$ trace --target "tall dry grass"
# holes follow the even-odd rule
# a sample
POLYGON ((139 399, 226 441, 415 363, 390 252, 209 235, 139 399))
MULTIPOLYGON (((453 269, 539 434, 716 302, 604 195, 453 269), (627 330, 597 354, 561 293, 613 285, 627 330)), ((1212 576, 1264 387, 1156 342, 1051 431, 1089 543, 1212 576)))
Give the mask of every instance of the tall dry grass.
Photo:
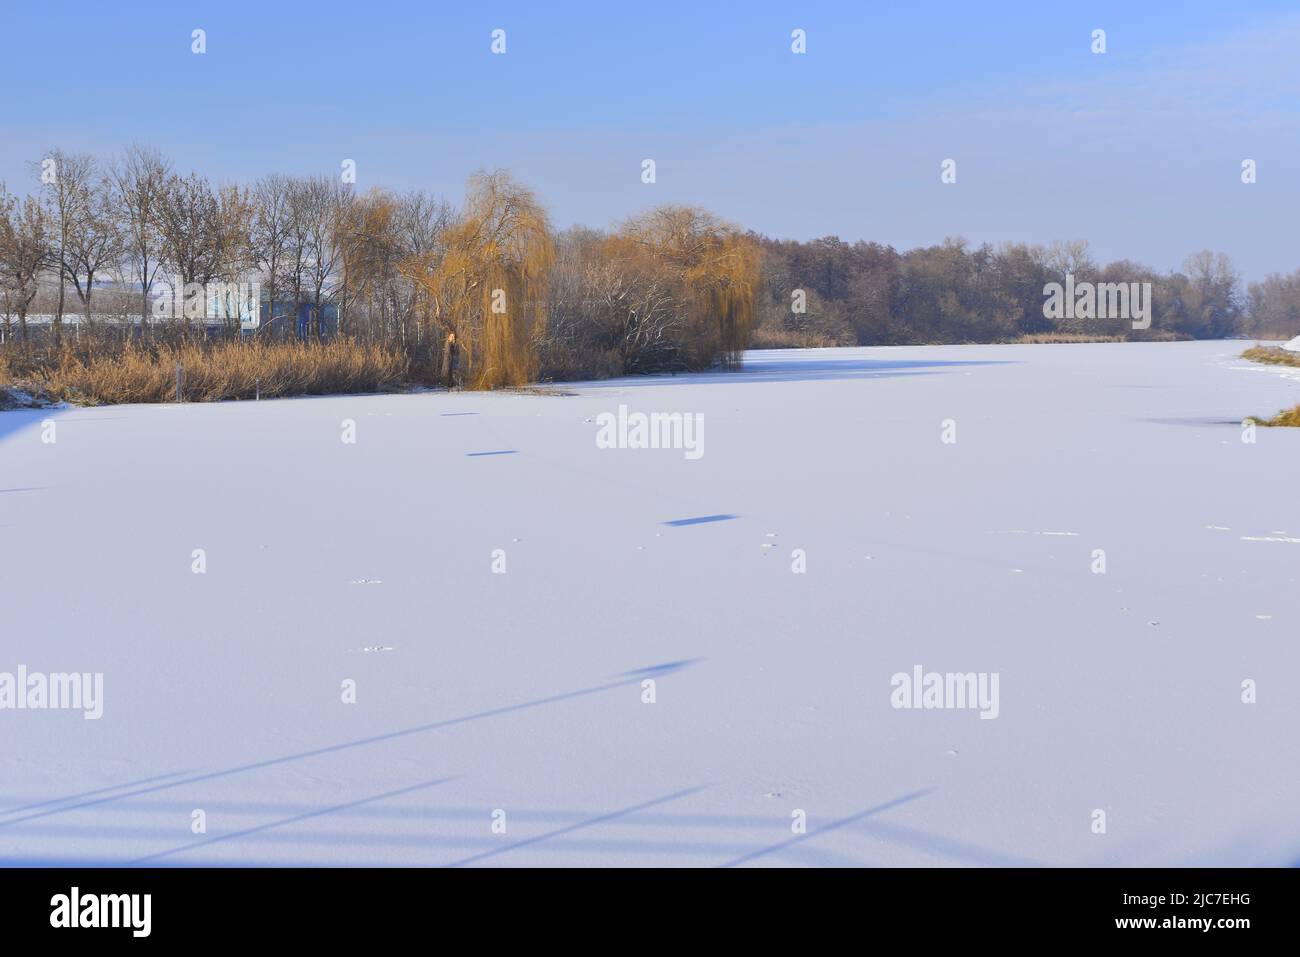
POLYGON ((0 376, 9 376, 13 385, 57 399, 84 404, 153 403, 177 401, 177 366, 181 369, 181 400, 203 402, 288 396, 390 391, 409 383, 409 361, 403 353, 381 345, 338 339, 323 343, 199 342, 149 348, 129 345, 113 353, 79 353, 71 349, 37 359, 0 359, 0 376))
POLYGON ((1300 427, 1300 405, 1288 410, 1283 410, 1271 417, 1252 416, 1246 417, 1258 425, 1270 427, 1300 427))
MULTIPOLYGON (((1264 346, 1258 344, 1242 353, 1242 357, 1252 361, 1270 364, 1300 367, 1300 353, 1292 352, 1276 346, 1264 346)), ((1291 409, 1282 411, 1271 417, 1251 417, 1258 425, 1279 427, 1300 427, 1300 405, 1291 409)))
POLYGON ((1284 365, 1300 367, 1300 353, 1289 351, 1276 346, 1263 346, 1258 344, 1242 353, 1242 357, 1249 360, 1267 364, 1284 365))

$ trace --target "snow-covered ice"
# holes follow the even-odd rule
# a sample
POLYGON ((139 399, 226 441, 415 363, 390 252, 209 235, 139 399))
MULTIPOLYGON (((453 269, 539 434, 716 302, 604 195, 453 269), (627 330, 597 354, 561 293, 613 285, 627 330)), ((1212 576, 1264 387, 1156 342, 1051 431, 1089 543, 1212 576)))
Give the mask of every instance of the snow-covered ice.
POLYGON ((1300 403, 1295 379, 1243 373, 1238 342, 880 348, 751 353, 745 371, 567 385, 571 395, 425 393, 164 407, 136 406, 0 412, 0 671, 103 673, 102 718, 67 710, 0 710, 0 859, 6 863, 632 865, 1284 864, 1300 860, 1300 430, 1262 429, 1246 444, 1240 421, 1300 403), (596 418, 624 404, 634 412, 702 413, 705 453, 596 447, 596 418), (923 670, 998 675, 999 711, 893 708, 891 679, 923 670), (344 419, 355 423, 356 444, 341 442, 344 419), (1246 680, 1257 683, 1257 703, 1241 701, 1246 680))

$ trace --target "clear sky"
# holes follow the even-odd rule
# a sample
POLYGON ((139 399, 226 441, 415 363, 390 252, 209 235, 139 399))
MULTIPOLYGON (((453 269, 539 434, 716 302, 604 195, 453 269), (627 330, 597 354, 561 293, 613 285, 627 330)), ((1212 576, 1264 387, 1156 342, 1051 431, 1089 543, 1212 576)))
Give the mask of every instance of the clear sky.
POLYGON ((646 2, 412 3, 366 2, 160 2, 100 3, 6 3, 0 15, 0 179, 18 193, 35 186, 28 165, 53 148, 109 154, 134 141, 158 146, 182 169, 242 182, 271 171, 337 173, 344 158, 356 160, 359 186, 422 187, 457 201, 470 171, 504 166, 537 190, 558 224, 606 225, 658 202, 691 202, 772 236, 805 239, 832 233, 910 248, 958 234, 974 241, 1088 239, 1101 259, 1133 258, 1164 270, 1201 247, 1229 252, 1247 278, 1300 268, 1300 1, 1160 2, 646 2), (957 160, 957 184, 940 184, 940 162, 957 160), (1257 160, 1258 183, 1241 184, 1241 161, 1257 160), (491 31, 506 30, 506 55, 491 54, 491 31), (1107 54, 1090 53, 1091 32, 1106 30, 1107 54), (807 31, 807 54, 790 52, 794 28, 807 31), (206 30, 207 53, 191 53, 191 30, 206 30), (657 183, 640 182, 644 158, 657 161, 657 183))

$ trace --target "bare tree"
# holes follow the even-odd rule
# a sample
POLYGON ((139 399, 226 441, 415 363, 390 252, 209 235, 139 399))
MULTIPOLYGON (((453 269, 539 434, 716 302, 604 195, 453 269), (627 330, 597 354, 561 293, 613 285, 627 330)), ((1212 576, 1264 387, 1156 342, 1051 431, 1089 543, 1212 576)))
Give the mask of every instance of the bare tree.
POLYGON ((1199 338, 1225 338, 1239 331, 1242 309, 1241 282, 1240 276, 1230 258, 1225 254, 1204 250, 1187 257, 1183 266, 1188 282, 1181 296, 1185 315, 1184 330, 1199 338))
POLYGON ((96 277, 110 270, 123 254, 123 235, 114 210, 112 186, 108 178, 97 172, 78 187, 75 205, 78 213, 64 240, 63 268, 81 303, 83 321, 88 325, 93 322, 92 304, 96 277))
POLYGON ((160 209, 162 192, 170 170, 170 163, 158 152, 150 148, 135 145, 128 148, 112 172, 116 204, 124 236, 125 255, 140 285, 141 293, 140 310, 142 340, 148 336, 149 296, 161 259, 160 209))
POLYGON ((342 265, 343 253, 339 223, 346 218, 348 205, 351 201, 351 192, 331 177, 320 176, 292 180, 289 192, 289 255, 287 259, 288 280, 294 294, 295 314, 292 321, 296 323, 298 311, 303 303, 312 303, 316 317, 314 333, 318 338, 322 333, 320 319, 321 307, 342 265))
POLYGON ((0 183, 0 282, 3 286, 7 312, 10 308, 18 314, 20 339, 26 343, 28 336, 27 321, 28 310, 39 289, 39 279, 41 272, 53 265, 54 234, 45 209, 35 197, 28 197, 21 203, 7 192, 0 183))
POLYGON ((340 321, 346 316, 349 329, 355 329, 363 308, 371 330, 382 338, 389 330, 386 313, 387 300, 401 253, 397 231, 398 204, 391 194, 379 189, 374 189, 351 202, 335 222, 336 234, 335 242, 343 251, 340 280, 336 293, 340 306, 340 321))
MULTIPOLYGON (((188 177, 168 176, 160 195, 157 209, 163 262, 172 270, 183 287, 195 284, 205 287, 217 276, 220 268, 220 220, 218 199, 206 179, 192 172, 188 177)), ((192 318, 203 318, 196 311, 200 304, 206 305, 204 299, 198 303, 187 303, 183 316, 187 328, 192 318)))
POLYGON ((53 341, 56 346, 61 342, 66 300, 66 284, 69 279, 75 280, 76 264, 70 249, 72 237, 81 232, 90 215, 89 203, 96 171, 94 158, 87 154, 71 154, 53 149, 37 167, 48 218, 53 225, 53 255, 58 284, 52 331, 53 341))
MULTIPOLYGON (((297 337, 298 314, 305 299, 309 278, 311 252, 310 243, 310 215, 308 209, 308 181, 301 178, 288 179, 286 194, 286 243, 283 272, 284 282, 292 296, 293 307, 292 314, 285 318, 285 338, 297 337)), ((274 305, 272 311, 274 321, 274 305)))
POLYGON ((242 285, 256 269, 253 246, 252 226, 255 208, 251 191, 233 184, 220 187, 217 197, 217 276, 226 283, 221 305, 222 314, 230 323, 230 332, 238 334, 241 311, 248 308, 255 317, 261 305, 255 298, 243 301, 242 285))
POLYGON ((259 180, 252 189, 253 208, 251 221, 250 254, 252 263, 266 278, 270 318, 273 318, 274 305, 277 301, 282 273, 290 256, 290 204, 291 180, 280 174, 271 174, 259 180))
MULTIPOLYGON (((456 221, 456 213, 449 203, 420 191, 411 191, 400 198, 397 217, 397 245, 404 258, 427 257, 436 263, 445 252, 449 230, 456 221)), ((431 323, 417 311, 420 299, 413 283, 397 270, 390 279, 388 299, 395 323, 402 328, 412 330, 415 342, 431 341, 431 323)))

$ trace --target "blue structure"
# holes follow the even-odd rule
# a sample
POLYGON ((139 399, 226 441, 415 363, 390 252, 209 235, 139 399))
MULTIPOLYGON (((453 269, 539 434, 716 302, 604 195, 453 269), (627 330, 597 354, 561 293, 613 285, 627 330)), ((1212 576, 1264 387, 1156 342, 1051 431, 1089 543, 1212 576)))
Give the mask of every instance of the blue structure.
POLYGON ((271 302, 261 302, 261 323, 264 328, 269 328, 271 336, 304 339, 316 337, 319 329, 320 338, 331 338, 338 333, 338 305, 333 303, 299 303, 295 314, 294 303, 283 301, 271 302))

